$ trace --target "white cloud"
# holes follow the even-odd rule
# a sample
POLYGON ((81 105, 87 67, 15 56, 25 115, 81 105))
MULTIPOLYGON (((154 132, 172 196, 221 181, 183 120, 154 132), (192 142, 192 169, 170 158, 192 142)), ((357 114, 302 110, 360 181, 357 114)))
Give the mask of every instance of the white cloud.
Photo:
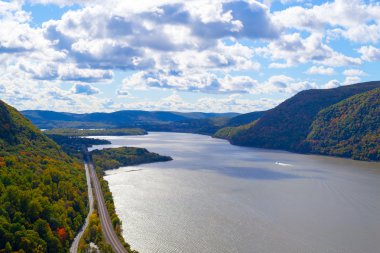
POLYGON ((282 100, 277 100, 265 98, 253 100, 244 98, 239 95, 230 95, 224 98, 220 98, 206 97, 198 99, 192 103, 185 101, 182 97, 175 93, 171 95, 163 98, 157 101, 144 101, 123 103, 119 109, 128 109, 151 110, 184 111, 182 112, 197 111, 220 112, 249 112, 262 110, 266 110, 275 106, 282 102, 282 100))
POLYGON ((347 56, 337 52, 327 45, 323 43, 323 36, 317 33, 313 34, 306 38, 302 38, 301 34, 297 33, 283 35, 280 39, 270 42, 268 46, 255 49, 256 53, 275 61, 279 60, 282 62, 275 62, 270 64, 270 67, 275 68, 283 68, 311 62, 313 63, 330 66, 340 66, 361 64, 361 59, 347 56))
POLYGON ((28 61, 20 61, 19 66, 20 70, 22 70, 31 75, 31 78, 38 80, 59 80, 64 81, 87 82, 108 82, 112 81, 113 77, 113 72, 109 70, 96 69, 86 68, 80 68, 73 64, 46 63, 38 64, 32 64, 28 61))
POLYGON ((363 71, 358 69, 348 69, 344 71, 343 70, 343 75, 348 76, 364 76, 367 74, 363 71))
POLYGON ((335 74, 335 72, 333 68, 329 68, 321 66, 313 66, 307 70, 306 73, 308 74, 317 75, 315 74, 324 75, 331 75, 335 74))
POLYGON ((313 82, 296 80, 293 78, 284 75, 272 76, 265 82, 260 82, 248 76, 235 76, 227 75, 220 77, 214 74, 194 73, 182 73, 178 75, 173 75, 169 73, 161 71, 155 72, 149 72, 141 71, 123 80, 122 86, 118 91, 122 93, 131 90, 147 90, 151 88, 158 88, 179 91, 183 91, 200 92, 214 94, 270 94, 275 92, 293 94, 305 89, 318 88, 317 84, 313 82))
POLYGON ((338 80, 330 80, 330 81, 323 85, 322 88, 325 89, 329 89, 336 88, 342 85, 341 84, 338 80))
POLYGON ((361 82, 361 78, 357 76, 347 76, 345 79, 344 83, 342 84, 347 85, 349 85, 359 83, 361 82))
POLYGON ((194 72, 190 73, 173 73, 162 71, 143 71, 132 75, 132 76, 123 80, 123 87, 119 90, 124 91, 130 89, 143 89, 154 88, 171 89, 181 91, 187 91, 209 93, 249 93, 254 89, 258 82, 247 76, 233 76, 227 75, 221 78, 211 73, 194 72))
POLYGON ((292 94, 294 94, 303 90, 311 89, 314 88, 318 88, 317 84, 313 82, 305 81, 300 81, 288 76, 282 75, 277 75, 279 76, 274 76, 270 77, 264 85, 264 89, 267 93, 278 92, 292 94))
POLYGON ((380 61, 380 49, 377 48, 373 46, 363 46, 357 51, 362 54, 361 58, 365 61, 372 62, 376 61, 380 61))
MULTIPOLYGON (((27 3, 52 3, 63 6, 76 4, 80 8, 75 7, 56 20, 47 21, 40 27, 31 26, 33 15, 22 10, 24 1, 0 1, 0 78, 2 97, 23 108, 42 108, 44 103, 60 110, 108 110, 121 108, 125 106, 96 96, 99 91, 90 83, 110 83, 119 80, 115 76, 122 72, 128 75, 114 97, 132 99, 130 89, 165 89, 210 94, 219 94, 220 98, 234 93, 230 100, 222 99, 215 101, 206 98, 197 102, 204 107, 212 102, 225 109, 221 102, 229 104, 230 108, 239 108, 243 110, 252 104, 234 95, 245 94, 262 94, 283 93, 278 96, 285 98, 303 89, 343 85, 358 82, 368 71, 364 68, 352 67, 363 63, 376 65, 380 58, 378 44, 380 37, 380 5, 370 1, 359 1, 333 0, 317 5, 308 0, 277 0, 270 1, 240 0, 191 0, 187 1, 173 0, 124 0, 94 1, 84 0, 31 0, 27 3), (341 82, 334 80, 318 86, 321 77, 315 76, 313 81, 297 78, 304 64, 313 64, 305 73, 316 75, 336 75, 341 82), (274 1, 287 5, 281 11, 271 12, 270 7, 274 1), (62 82, 75 86, 69 91, 60 89, 62 82), (335 73, 334 67, 346 66, 346 70, 335 73), (274 70, 269 68, 292 68, 288 70, 274 70), (293 73, 289 77, 278 73, 293 73), (351 42, 353 46, 339 46, 351 42)), ((129 106, 143 106, 144 103, 156 109, 169 103, 180 105, 184 108, 199 108, 193 104, 182 103, 178 97, 171 96, 158 105, 144 101, 129 106)))
POLYGON ((355 42, 378 42, 380 38, 380 34, 379 30, 380 26, 379 22, 380 16, 380 8, 379 4, 369 3, 368 4, 361 0, 353 0, 349 1, 345 0, 334 0, 336 1, 327 2, 320 5, 315 5, 310 8, 306 8, 299 6, 292 7, 275 13, 274 16, 274 21, 285 28, 292 28, 312 32, 323 32, 329 30, 338 35, 355 42))

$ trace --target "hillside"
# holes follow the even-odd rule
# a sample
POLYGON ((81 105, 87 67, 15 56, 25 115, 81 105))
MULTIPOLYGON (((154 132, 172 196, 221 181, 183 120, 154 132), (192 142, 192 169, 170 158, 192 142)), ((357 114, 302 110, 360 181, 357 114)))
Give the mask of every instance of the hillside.
POLYGON ((215 117, 225 117, 230 118, 239 114, 233 113, 223 113, 219 114, 215 113, 209 113, 193 112, 187 113, 158 111, 151 111, 128 110, 109 113, 97 113, 79 114, 58 112, 34 110, 28 110, 21 113, 33 122, 37 126, 42 129, 61 128, 136 128, 134 127, 142 128, 146 130, 152 130, 163 128, 170 128, 170 123, 177 122, 198 119, 205 119, 215 117))
POLYGON ((310 152, 320 154, 348 157, 361 160, 380 160, 380 88, 368 92, 351 97, 327 108, 318 113, 316 120, 312 123, 311 131, 308 136, 306 142, 309 146, 310 152))
POLYGON ((239 126, 251 123, 251 122, 255 121, 263 116, 266 112, 267 111, 254 111, 256 112, 252 112, 244 114, 243 114, 230 118, 226 124, 226 126, 231 127, 239 126))
POLYGON ((26 252, 67 252, 76 232, 81 226, 86 215, 87 189, 84 172, 81 164, 66 155, 57 144, 44 135, 15 109, 0 101, 0 250, 26 252))
POLYGON ((266 112, 255 124, 245 131, 244 135, 231 136, 230 140, 233 144, 258 147, 264 148, 288 150, 302 152, 306 151, 304 146, 304 142, 308 135, 312 124, 320 111, 328 107, 352 96, 358 94, 380 87, 380 82, 364 83, 330 89, 309 90, 303 91, 292 97, 273 109, 266 112))
POLYGON ((246 135, 248 130, 256 124, 258 120, 256 120, 244 125, 229 127, 224 127, 220 129, 216 132, 213 135, 214 138, 217 138, 230 140, 233 138, 238 138, 238 137, 246 135))

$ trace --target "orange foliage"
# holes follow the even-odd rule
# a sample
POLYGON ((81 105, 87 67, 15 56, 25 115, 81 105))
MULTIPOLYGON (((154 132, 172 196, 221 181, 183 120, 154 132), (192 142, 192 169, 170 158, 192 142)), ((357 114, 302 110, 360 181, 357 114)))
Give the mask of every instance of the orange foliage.
POLYGON ((0 167, 5 167, 5 161, 3 157, 0 157, 0 167))
POLYGON ((59 237, 61 241, 65 241, 66 239, 66 235, 67 237, 66 233, 66 229, 64 228, 58 228, 57 231, 58 237, 59 237))

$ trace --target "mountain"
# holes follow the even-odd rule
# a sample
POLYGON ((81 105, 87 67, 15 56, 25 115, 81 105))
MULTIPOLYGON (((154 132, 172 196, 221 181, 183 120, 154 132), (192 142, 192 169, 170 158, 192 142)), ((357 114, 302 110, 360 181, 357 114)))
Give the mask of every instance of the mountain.
POLYGON ((214 113, 207 113, 195 112, 185 113, 160 111, 152 112, 148 111, 130 110, 120 111, 109 113, 98 113, 78 114, 47 111, 33 110, 22 111, 24 116, 31 120, 34 124, 43 129, 58 128, 122 128, 139 127, 147 130, 165 128, 169 123, 198 119, 205 119, 215 117, 224 117, 229 118, 240 114, 235 113, 224 113, 220 114, 214 113))
POLYGON ((367 82, 348 86, 344 86, 332 89, 315 89, 303 91, 297 94, 276 107, 268 111, 254 124, 244 131, 244 134, 231 135, 229 139, 232 144, 257 147, 263 148, 278 149, 302 152, 305 151, 305 141, 310 131, 310 127, 320 111, 326 108, 352 96, 372 90, 380 87, 380 82, 367 82))
POLYGON ((232 127, 239 126, 243 125, 248 124, 262 117, 266 112, 267 111, 254 111, 256 112, 252 112, 244 114, 243 114, 230 118, 226 124, 226 126, 232 127))
POLYGON ((84 171, 81 164, 66 155, 57 144, 44 135, 41 131, 15 109, 0 101, 0 252, 16 251, 21 252, 68 252, 70 243, 86 217, 87 189, 84 171))
POLYGON ((361 160, 380 160, 380 88, 365 93, 359 94, 342 101, 319 112, 311 127, 311 131, 307 137, 306 142, 309 146, 310 152, 320 154, 348 157, 361 160))
POLYGON ((238 126, 234 126, 232 127, 226 126, 214 132, 213 136, 214 138, 218 138, 230 140, 239 138, 245 136, 251 127, 252 128, 258 121, 259 120, 255 120, 250 123, 238 126))

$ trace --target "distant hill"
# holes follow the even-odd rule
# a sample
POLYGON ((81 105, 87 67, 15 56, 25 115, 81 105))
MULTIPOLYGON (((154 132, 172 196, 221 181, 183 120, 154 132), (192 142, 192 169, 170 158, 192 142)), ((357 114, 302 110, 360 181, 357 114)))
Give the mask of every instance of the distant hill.
POLYGON ((87 189, 84 171, 81 164, 66 155, 57 144, 44 135, 41 131, 15 109, 0 101, 0 252, 9 252, 13 251, 22 252, 68 252, 70 243, 86 217, 87 189))
POLYGON ((234 113, 210 113, 192 112, 188 113, 174 112, 158 111, 154 112, 146 111, 132 110, 120 111, 109 113, 98 113, 78 114, 47 111, 33 110, 28 110, 26 111, 22 111, 22 114, 29 119, 40 128, 44 129, 59 128, 125 128, 138 127, 146 130, 157 129, 163 129, 168 128, 167 125, 173 122, 177 122, 198 119, 205 119, 215 117, 222 117, 231 118, 240 114, 234 113))
POLYGON ((380 160, 380 88, 365 93, 359 94, 342 101, 319 112, 316 119, 311 126, 311 130, 305 143, 309 144, 310 152, 320 154, 348 157, 363 160, 380 160))
POLYGON ((191 133, 210 135, 213 135, 216 131, 225 126, 228 122, 230 118, 228 117, 210 117, 212 118, 192 119, 188 119, 180 121, 169 123, 171 124, 161 125, 156 128, 152 126, 148 126, 146 127, 148 130, 159 131, 180 132, 191 133))
POLYGON ((266 112, 255 124, 245 131, 244 135, 231 136, 230 140, 233 144, 265 148, 289 150, 302 152, 304 143, 310 131, 310 127, 320 111, 328 107, 354 95, 365 92, 380 87, 380 82, 370 82, 330 89, 315 89, 303 91, 282 103, 273 109, 266 112))

